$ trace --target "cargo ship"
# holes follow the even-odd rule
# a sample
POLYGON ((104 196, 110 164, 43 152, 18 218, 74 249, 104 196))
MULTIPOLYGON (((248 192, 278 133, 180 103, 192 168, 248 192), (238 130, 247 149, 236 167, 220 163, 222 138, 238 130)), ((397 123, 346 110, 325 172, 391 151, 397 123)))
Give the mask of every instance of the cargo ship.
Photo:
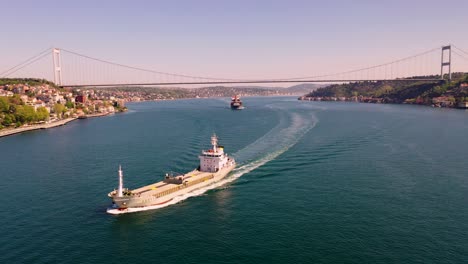
POLYGON ((244 109, 244 107, 242 101, 241 101, 239 96, 235 95, 236 96, 232 97, 231 105, 231 109, 235 110, 239 110, 244 109))
POLYGON ((224 152, 224 147, 218 145, 218 139, 216 135, 212 135, 211 140, 212 148, 207 150, 203 150, 199 156, 200 163, 198 168, 188 173, 177 175, 166 174, 163 180, 149 185, 132 190, 124 188, 123 179, 123 172, 120 165, 118 171, 119 183, 118 188, 108 194, 112 200, 114 209, 123 210, 131 208, 138 208, 158 205, 162 205, 171 201, 176 197, 209 185, 219 181, 226 177, 236 166, 235 160, 224 152))

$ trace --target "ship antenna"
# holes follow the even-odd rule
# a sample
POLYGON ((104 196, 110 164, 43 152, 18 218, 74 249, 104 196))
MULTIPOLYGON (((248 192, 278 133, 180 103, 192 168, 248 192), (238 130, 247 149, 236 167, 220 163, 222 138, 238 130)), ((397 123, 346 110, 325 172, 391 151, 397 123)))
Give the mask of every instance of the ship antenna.
POLYGON ((121 165, 119 165, 119 171, 118 169, 119 177, 119 183, 117 196, 119 197, 123 197, 123 172, 121 168, 121 165))
POLYGON ((213 134, 213 136, 211 138, 211 143, 213 146, 213 151, 216 152, 217 152, 217 145, 218 139, 216 135, 217 134, 213 134))

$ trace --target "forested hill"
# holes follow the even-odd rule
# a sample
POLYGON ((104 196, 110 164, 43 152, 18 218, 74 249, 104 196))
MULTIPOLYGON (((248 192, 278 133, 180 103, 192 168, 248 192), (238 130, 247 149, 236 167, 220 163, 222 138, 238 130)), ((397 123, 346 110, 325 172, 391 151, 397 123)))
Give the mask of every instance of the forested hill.
POLYGON ((468 87, 464 84, 468 82, 468 73, 454 73, 452 76, 452 82, 447 82, 443 81, 437 82, 417 81, 392 81, 364 82, 358 82, 342 84, 333 84, 316 90, 303 96, 303 98, 332 97, 343 97, 347 98, 356 97, 379 98, 382 102, 397 103, 401 103, 405 102, 410 103, 414 100, 415 101, 431 103, 433 98, 446 97, 451 100, 460 102, 464 101, 468 101, 468 87))
POLYGON ((0 78, 0 86, 11 85, 23 85, 32 86, 49 85, 49 86, 54 88, 58 88, 54 83, 44 79, 30 78, 0 78))

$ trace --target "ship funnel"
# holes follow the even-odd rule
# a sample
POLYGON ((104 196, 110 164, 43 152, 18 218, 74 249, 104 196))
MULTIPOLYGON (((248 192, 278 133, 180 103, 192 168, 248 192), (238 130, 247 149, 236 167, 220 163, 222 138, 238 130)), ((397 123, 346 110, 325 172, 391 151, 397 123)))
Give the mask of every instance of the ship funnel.
POLYGON ((119 197, 123 197, 123 172, 121 168, 121 165, 119 165, 119 171, 118 169, 119 177, 119 183, 117 195, 119 197))

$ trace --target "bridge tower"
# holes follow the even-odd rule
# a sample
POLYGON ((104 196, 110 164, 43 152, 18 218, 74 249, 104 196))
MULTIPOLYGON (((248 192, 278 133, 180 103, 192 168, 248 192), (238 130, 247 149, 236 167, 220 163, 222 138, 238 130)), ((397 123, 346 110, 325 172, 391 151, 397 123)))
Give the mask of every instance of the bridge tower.
POLYGON ((53 51, 53 64, 54 78, 54 82, 57 86, 61 86, 62 85, 62 81, 61 60, 60 49, 56 48, 53 48, 52 53, 53 51))
POLYGON ((451 81, 451 45, 447 45, 449 46, 443 46, 441 52, 441 79, 444 79, 444 67, 448 66, 448 81, 451 81), (448 61, 445 60, 445 56, 444 55, 446 50, 448 50, 448 61))

